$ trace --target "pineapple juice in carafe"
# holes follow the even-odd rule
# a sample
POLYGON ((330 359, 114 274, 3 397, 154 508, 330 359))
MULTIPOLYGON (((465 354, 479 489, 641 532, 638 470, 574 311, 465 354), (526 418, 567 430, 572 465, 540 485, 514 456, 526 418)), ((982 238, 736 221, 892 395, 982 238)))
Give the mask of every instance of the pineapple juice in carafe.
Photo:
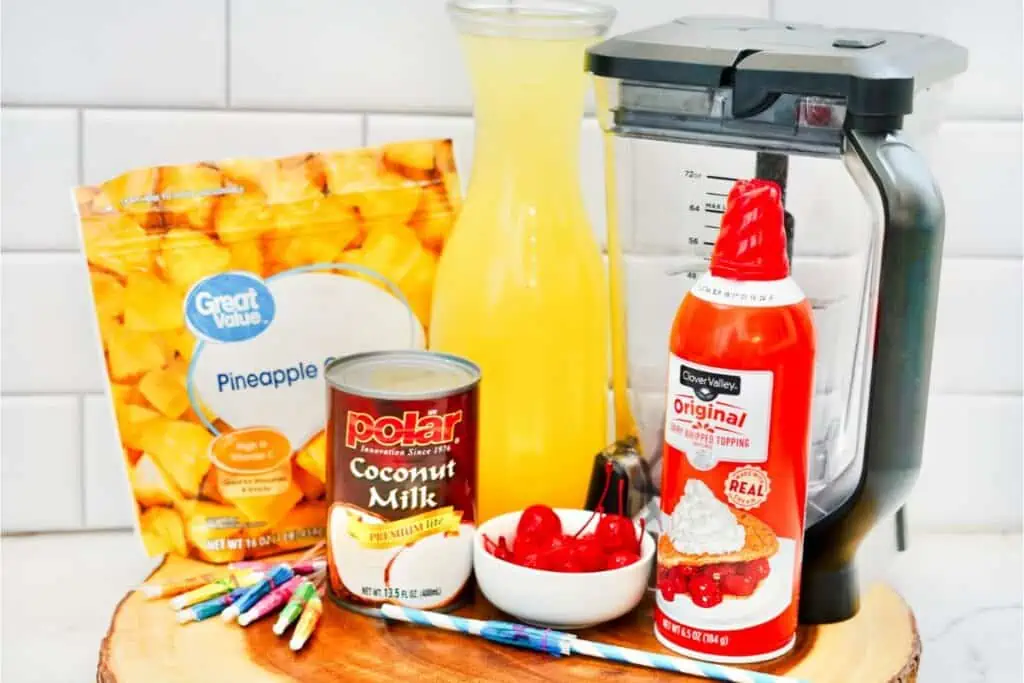
POLYGON ((581 4, 579 14, 567 14, 562 25, 557 14, 532 16, 528 7, 511 14, 476 8, 472 1, 448 4, 458 28, 475 93, 476 137, 474 163, 466 201, 438 266, 431 321, 431 348, 467 357, 482 367, 478 487, 480 521, 536 503, 565 507, 581 507, 594 454, 605 445, 607 436, 608 337, 607 283, 600 252, 582 202, 578 166, 580 125, 587 78, 582 68, 584 50, 607 27, 612 15, 606 8, 581 4))

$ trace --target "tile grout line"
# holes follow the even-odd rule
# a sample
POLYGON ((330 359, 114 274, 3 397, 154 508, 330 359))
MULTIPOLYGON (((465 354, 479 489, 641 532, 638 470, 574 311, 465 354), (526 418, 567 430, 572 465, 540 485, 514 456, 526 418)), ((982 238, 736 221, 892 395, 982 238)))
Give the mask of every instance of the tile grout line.
POLYGON ((87 508, 86 499, 87 493, 86 458, 85 453, 86 449, 85 444, 86 419, 85 412, 85 395, 79 395, 77 399, 78 407, 79 431, 78 435, 80 468, 79 478, 80 490, 80 528, 87 528, 87 508))
POLYGON ((75 399, 87 396, 105 396, 104 390, 100 388, 95 390, 85 390, 75 391, 71 390, 35 391, 2 391, 1 395, 5 398, 66 398, 75 399))
POLYGON ((104 534, 102 533, 133 531, 133 527, 99 526, 89 527, 79 526, 81 527, 58 526, 59 527, 29 528, 21 528, 0 532, 0 538, 7 539, 25 539, 33 537, 65 535, 104 534))
MULTIPOLYGON (((341 115, 353 115, 406 116, 430 118, 472 118, 472 108, 406 109, 382 108, 367 112, 365 108, 324 107, 315 105, 290 107, 286 106, 252 106, 240 105, 220 106, 177 104, 154 105, 150 104, 121 104, 81 103, 75 104, 48 102, 4 102, 2 108, 11 110, 28 109, 62 109, 66 110, 79 109, 85 112, 90 110, 101 111, 155 113, 173 113, 177 112, 198 113, 301 114, 306 114, 314 116, 341 115)), ((942 125, 953 124, 1020 124, 1023 113, 963 114, 954 111, 942 121, 942 125)), ((594 112, 586 111, 582 117, 586 120, 596 120, 594 112)))
MULTIPOLYGON (((259 106, 233 105, 229 108, 224 106, 173 104, 123 104, 79 103, 75 104, 48 102, 29 103, 23 102, 3 102, 3 108, 12 110, 37 109, 47 110, 51 109, 66 110, 80 108, 84 110, 150 113, 173 113, 177 112, 216 113, 292 114, 327 115, 363 115, 367 107, 355 108, 310 106, 259 106)), ((371 113, 375 115, 472 118, 472 109, 468 107, 464 109, 454 108, 422 109, 402 109, 386 108, 374 109, 371 113)), ((596 118, 592 112, 587 112, 583 118, 592 119, 596 118)), ((1019 118, 1007 117, 1006 121, 1019 121, 1019 118)))
POLYGON ((231 68, 232 64, 231 41, 231 0, 224 0, 224 21, 225 25, 224 34, 224 105, 226 109, 232 109, 231 68))
POLYGON ((55 256, 59 257, 72 256, 82 256, 81 248, 69 247, 56 248, 50 249, 10 247, 4 247, 0 253, 6 256, 10 256, 16 258, 26 256, 55 256))
MULTIPOLYGON (((60 257, 81 256, 81 249, 76 247, 40 248, 9 246, 3 248, 0 254, 16 258, 25 257, 52 256, 60 257)), ((1003 262, 1017 262, 1024 261, 1024 254, 1009 254, 944 254, 942 262, 947 263, 959 261, 978 261, 998 263, 1003 262)), ((653 254, 649 252, 635 251, 626 251, 623 255, 631 257, 638 257, 642 262, 670 258, 672 254, 653 254)), ((798 255, 798 259, 821 261, 833 258, 839 260, 840 256, 835 257, 816 255, 802 256, 798 255)), ((361 133, 362 144, 367 145, 367 131, 365 125, 361 133)))
POLYGON ((84 123, 84 109, 78 107, 76 116, 77 152, 77 166, 76 170, 77 176, 77 185, 84 185, 85 171, 84 123))

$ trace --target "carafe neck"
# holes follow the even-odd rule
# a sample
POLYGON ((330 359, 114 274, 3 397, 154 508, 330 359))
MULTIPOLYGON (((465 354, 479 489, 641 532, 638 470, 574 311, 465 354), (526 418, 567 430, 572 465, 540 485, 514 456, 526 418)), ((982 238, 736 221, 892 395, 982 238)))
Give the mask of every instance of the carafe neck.
POLYGON ((583 70, 583 52, 590 39, 556 40, 498 36, 462 35, 475 95, 474 111, 476 122, 474 164, 470 182, 470 196, 484 188, 515 183, 519 189, 530 188, 547 192, 578 190, 580 128, 587 77, 583 70))

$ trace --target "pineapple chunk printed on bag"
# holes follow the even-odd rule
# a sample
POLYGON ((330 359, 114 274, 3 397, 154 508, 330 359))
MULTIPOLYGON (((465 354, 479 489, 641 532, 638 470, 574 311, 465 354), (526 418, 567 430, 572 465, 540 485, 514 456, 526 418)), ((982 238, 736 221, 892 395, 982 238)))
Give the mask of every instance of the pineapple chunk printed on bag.
POLYGON ((364 351, 426 347, 436 263, 462 201, 449 140, 422 140, 347 151, 312 153, 277 159, 238 159, 133 170, 97 186, 78 187, 74 194, 111 401, 142 539, 149 554, 174 553, 221 564, 306 547, 323 539, 326 516, 324 364, 335 357, 364 351))

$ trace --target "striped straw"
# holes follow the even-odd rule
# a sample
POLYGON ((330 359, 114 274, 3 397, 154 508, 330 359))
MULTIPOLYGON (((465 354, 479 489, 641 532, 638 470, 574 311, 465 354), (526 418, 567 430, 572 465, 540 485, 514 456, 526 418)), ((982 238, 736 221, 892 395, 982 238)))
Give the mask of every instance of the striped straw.
POLYGON ((447 614, 417 610, 384 603, 381 608, 381 613, 387 618, 480 636, 492 641, 556 655, 570 655, 569 640, 575 639, 575 635, 506 622, 477 620, 447 614))
POLYGON ((572 652, 597 658, 656 669, 676 672, 709 679, 737 683, 808 683, 800 679, 752 671, 670 655, 666 655, 585 640, 574 640, 571 644, 572 652))
POLYGON ((389 619, 403 621, 420 625, 433 626, 445 630, 456 631, 479 636, 487 622, 480 620, 466 618, 453 615, 407 608, 391 604, 383 604, 380 609, 381 613, 389 619))
POLYGON ((578 639, 575 635, 558 631, 539 629, 506 622, 479 620, 385 604, 379 609, 385 618, 479 636, 498 642, 560 654, 574 653, 602 659, 732 683, 808 683, 802 680, 693 660, 677 656, 665 655, 578 639))

